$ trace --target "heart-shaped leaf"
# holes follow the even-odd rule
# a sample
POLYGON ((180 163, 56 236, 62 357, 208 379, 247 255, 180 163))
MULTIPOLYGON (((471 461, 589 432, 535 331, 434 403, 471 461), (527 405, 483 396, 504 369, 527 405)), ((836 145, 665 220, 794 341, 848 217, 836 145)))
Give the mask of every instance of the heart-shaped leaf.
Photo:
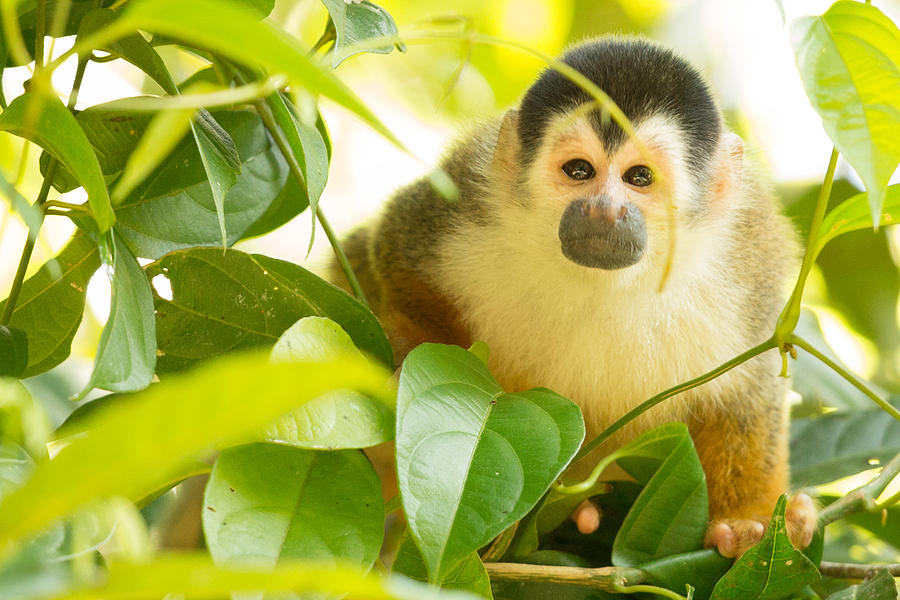
MULTIPOLYGON (((264 434, 267 440, 301 447, 327 449, 365 448, 394 438, 394 414, 392 408, 352 390, 337 390, 310 401, 294 411, 277 419, 266 427, 264 434)), ((353 355, 361 358, 361 354, 350 337, 339 325, 324 317, 305 317, 290 327, 278 340, 272 350, 272 361, 325 361, 341 355, 353 355)))
POLYGON ((158 276, 167 279, 171 287, 171 297, 156 296, 158 347, 161 353, 156 370, 164 372, 184 369, 198 361, 236 349, 273 344, 288 327, 304 316, 326 316, 340 325, 350 336, 357 347, 387 365, 393 365, 392 349, 379 323, 372 313, 345 292, 294 264, 260 255, 250 255, 234 250, 224 253, 219 248, 193 248, 171 253, 145 268, 155 283, 158 276), (207 292, 212 289, 217 290, 214 296, 207 292))
POLYGON ((787 598, 807 585, 817 582, 821 578, 816 568, 804 554, 794 548, 786 532, 785 519, 786 496, 782 495, 776 504, 774 512, 763 539, 739 558, 732 567, 717 583, 712 594, 712 600, 779 600, 787 598))
POLYGON ((398 396, 396 453, 398 483, 409 528, 424 558, 431 582, 438 582, 468 554, 482 546, 530 510, 573 457, 584 437, 584 424, 577 405, 547 389, 505 394, 481 361, 473 354, 453 345, 423 344, 408 354, 401 373, 398 396))
POLYGON ((225 450, 216 461, 204 495, 203 528, 208 547, 217 564, 231 564, 242 561, 274 565, 282 559, 307 559, 370 568, 378 556, 384 532, 384 512, 379 480, 371 464, 360 451, 319 452, 269 443, 255 443, 225 450))
POLYGON ((613 546, 612 561, 615 566, 633 566, 672 555, 701 549, 703 538, 708 521, 708 501, 705 476, 688 430, 684 423, 671 423, 652 429, 615 453, 621 456, 618 463, 639 481, 646 481, 646 485, 632 507, 617 535, 613 546))
POLYGON ((792 44, 803 84, 813 106, 822 118, 824 127, 835 146, 858 173, 866 185, 872 222, 879 223, 885 189, 891 176, 900 162, 900 103, 900 29, 874 5, 847 0, 838 0, 822 16, 798 18, 791 26, 792 44))

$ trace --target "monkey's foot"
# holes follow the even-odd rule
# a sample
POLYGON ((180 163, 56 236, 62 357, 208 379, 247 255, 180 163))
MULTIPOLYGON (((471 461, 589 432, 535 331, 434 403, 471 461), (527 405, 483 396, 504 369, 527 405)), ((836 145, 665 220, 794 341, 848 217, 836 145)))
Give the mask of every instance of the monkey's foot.
MULTIPOLYGON (((707 529, 704 543, 705 547, 715 547, 726 558, 735 558, 740 556, 762 538, 767 524, 754 519, 717 519, 712 521, 707 529)), ((812 500, 807 494, 801 493, 792 497, 788 502, 785 514, 788 535, 793 545, 799 549, 804 549, 811 543, 816 527, 816 509, 812 500)))
POLYGON ((571 519, 574 521, 579 532, 583 534, 591 534, 599 528, 601 517, 601 512, 599 508, 589 500, 584 500, 579 504, 571 515, 571 519))

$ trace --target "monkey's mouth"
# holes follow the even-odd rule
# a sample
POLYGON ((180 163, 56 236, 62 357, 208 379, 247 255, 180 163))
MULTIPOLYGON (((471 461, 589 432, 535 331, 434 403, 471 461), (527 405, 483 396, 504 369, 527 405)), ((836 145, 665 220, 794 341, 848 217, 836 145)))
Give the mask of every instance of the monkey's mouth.
POLYGON ((642 257, 644 250, 643 246, 636 244, 634 240, 610 238, 609 236, 591 235, 565 236, 560 236, 562 253, 566 258, 579 265, 591 268, 610 270, 622 269, 636 264, 642 257))

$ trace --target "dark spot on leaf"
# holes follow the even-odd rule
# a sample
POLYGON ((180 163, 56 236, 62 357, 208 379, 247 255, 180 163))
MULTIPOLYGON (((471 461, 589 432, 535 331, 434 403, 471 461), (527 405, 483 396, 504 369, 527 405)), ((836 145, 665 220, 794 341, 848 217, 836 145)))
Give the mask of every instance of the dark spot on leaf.
POLYGON ((229 487, 230 492, 235 492, 235 489, 231 487, 229 487))
POLYGON ((216 512, 214 508, 211 506, 207 506, 206 508, 211 511, 214 512, 216 512))

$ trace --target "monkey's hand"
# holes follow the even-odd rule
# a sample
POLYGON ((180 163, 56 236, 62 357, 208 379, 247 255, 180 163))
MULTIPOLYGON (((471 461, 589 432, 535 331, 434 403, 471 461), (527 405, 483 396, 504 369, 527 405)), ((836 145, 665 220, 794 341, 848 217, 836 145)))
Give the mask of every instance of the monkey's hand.
MULTIPOLYGON (((766 523, 753 519, 735 519, 719 518, 713 520, 707 529, 704 543, 705 547, 715 547, 724 557, 737 558, 761 539, 766 529, 766 523)), ((807 494, 799 493, 790 498, 786 508, 785 517, 788 536, 795 547, 802 550, 809 546, 816 529, 817 513, 814 503, 807 494)))

